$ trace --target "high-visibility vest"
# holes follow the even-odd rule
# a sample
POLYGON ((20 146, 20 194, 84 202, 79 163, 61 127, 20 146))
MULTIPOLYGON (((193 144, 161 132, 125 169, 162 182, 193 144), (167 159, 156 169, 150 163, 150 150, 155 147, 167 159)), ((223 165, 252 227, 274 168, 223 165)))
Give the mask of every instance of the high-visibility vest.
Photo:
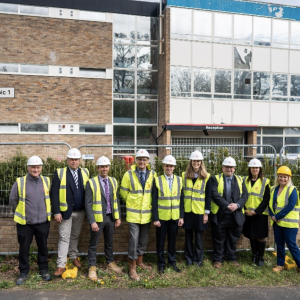
MULTIPOLYGON (((18 178, 17 179, 19 201, 15 211, 14 217, 14 221, 22 225, 25 225, 26 223, 25 201, 26 197, 26 184, 27 174, 26 176, 18 178)), ((50 187, 50 178, 48 177, 40 176, 42 180, 43 184, 45 199, 46 210, 47 220, 50 221, 51 219, 51 206, 49 193, 50 187)))
MULTIPOLYGON (((63 168, 61 168, 57 169, 57 171, 58 177, 60 181, 59 196, 60 207, 60 211, 66 211, 68 207, 66 199, 66 185, 67 171, 67 167, 63 168)), ((84 189, 86 188, 86 184, 89 180, 89 173, 88 169, 84 168, 79 168, 83 179, 84 189)))
MULTIPOLYGON (((224 181, 223 174, 218 174, 220 175, 215 175, 215 177, 218 183, 218 194, 221 196, 219 197, 223 197, 224 187, 224 181)), ((237 181, 239 187, 240 193, 240 198, 243 192, 242 188, 243 180, 240 176, 236 175, 234 175, 237 181)), ((211 212, 214 214, 218 213, 219 207, 212 199, 211 204, 211 212)), ((244 207, 242 210, 244 214, 244 207)))
MULTIPOLYGON (((271 194, 270 199, 269 206, 274 215, 275 215, 285 208, 288 205, 289 201, 289 197, 292 193, 295 188, 294 186, 285 186, 281 193, 277 198, 277 203, 274 211, 273 206, 273 200, 275 188, 275 186, 274 185, 271 189, 271 194)), ((293 210, 288 213, 285 217, 279 220, 280 222, 277 223, 278 226, 290 228, 298 228, 299 226, 299 217, 300 207, 299 194, 297 190, 297 201, 295 206, 293 210)), ((271 220, 271 225, 273 225, 273 220, 271 220)))
POLYGON ((180 216, 180 198, 182 186, 182 179, 178 176, 173 176, 172 192, 170 190, 169 185, 164 175, 155 178, 156 186, 158 190, 158 213, 159 219, 167 221, 172 219, 173 220, 178 220, 180 216))
POLYGON ((210 176, 209 172, 206 178, 204 179, 197 178, 194 185, 192 179, 189 179, 185 177, 185 172, 183 172, 182 175, 183 184, 184 196, 184 209, 186 213, 192 212, 196 214, 204 214, 205 212, 205 191, 207 182, 210 176))
MULTIPOLYGON (((251 180, 247 180, 247 176, 244 177, 244 182, 248 192, 248 198, 246 203, 245 204, 245 208, 250 211, 255 211, 262 201, 265 193, 265 190, 266 186, 270 184, 270 180, 266 178, 256 180, 256 181, 252 187, 251 186, 251 180)), ((268 208, 266 208, 266 209, 263 213, 264 215, 268 215, 268 208)))
POLYGON ((150 223, 152 215, 151 213, 152 205, 152 193, 153 181, 157 176, 155 171, 151 170, 149 164, 147 167, 150 172, 145 185, 144 192, 140 182, 135 172, 137 165, 135 164, 131 166, 131 170, 127 171, 124 175, 122 181, 120 189, 120 194, 122 198, 126 201, 126 218, 127 222, 142 224, 150 223))
MULTIPOLYGON (((96 222, 103 222, 102 202, 101 195, 101 190, 98 175, 89 180, 89 183, 93 193, 93 199, 92 208, 96 222)), ((116 194, 117 188, 117 183, 116 179, 112 177, 108 177, 112 185, 113 189, 113 211, 115 220, 120 218, 119 211, 118 203, 116 194)), ((108 202, 111 199, 107 199, 108 202)))

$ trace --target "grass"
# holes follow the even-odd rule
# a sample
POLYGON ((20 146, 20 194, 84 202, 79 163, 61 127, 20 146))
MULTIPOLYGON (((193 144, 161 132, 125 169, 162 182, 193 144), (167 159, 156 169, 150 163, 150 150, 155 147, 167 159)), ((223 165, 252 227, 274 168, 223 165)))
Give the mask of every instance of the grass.
MULTIPOLYGON (((97 259, 97 273, 99 280, 94 282, 90 281, 87 277, 88 271, 88 266, 87 257, 81 257, 82 266, 78 272, 78 276, 73 279, 67 279, 55 278, 51 281, 47 282, 42 281, 36 262, 31 262, 31 268, 28 279, 22 288, 37 290, 62 290, 108 288, 138 288, 151 289, 173 287, 244 286, 273 286, 300 285, 300 275, 295 269, 284 271, 279 274, 272 272, 272 267, 276 265, 276 259, 269 251, 265 256, 265 266, 260 268, 251 263, 251 252, 238 252, 238 260, 242 268, 237 268, 229 262, 224 262, 222 269, 215 269, 212 264, 211 259, 211 255, 206 253, 204 257, 203 267, 193 266, 186 267, 183 254, 177 255, 177 265, 183 272, 177 273, 167 266, 163 275, 158 274, 156 263, 156 255, 150 254, 144 256, 144 261, 153 266, 153 270, 149 271, 141 270, 138 266, 137 270, 141 278, 139 282, 132 281, 128 276, 128 263, 125 261, 118 261, 117 264, 124 267, 124 276, 116 275, 106 270, 103 256, 97 259)), ((14 287, 19 273, 18 268, 18 261, 17 257, 0 257, 0 289, 8 289, 14 287)), ((49 256, 49 270, 51 274, 56 268, 56 255, 49 256)))

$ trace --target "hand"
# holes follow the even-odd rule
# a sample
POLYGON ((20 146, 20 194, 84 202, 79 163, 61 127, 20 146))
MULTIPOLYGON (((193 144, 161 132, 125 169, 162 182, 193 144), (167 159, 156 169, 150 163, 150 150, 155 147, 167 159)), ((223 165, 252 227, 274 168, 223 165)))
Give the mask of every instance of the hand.
POLYGON ((184 223, 184 219, 183 218, 179 218, 178 225, 180 228, 184 223))
POLYGON ((56 214, 54 217, 56 222, 61 223, 62 219, 62 215, 60 214, 56 214))
POLYGON ((208 214, 204 214, 203 217, 203 224, 206 224, 208 221, 208 214))
POLYGON ((233 212, 238 209, 238 207, 236 203, 230 203, 227 208, 231 211, 233 212))
POLYGON ((161 227, 161 225, 160 221, 156 221, 152 223, 154 224, 153 225, 157 227, 161 227))
POLYGON ((116 221, 115 219, 115 226, 116 228, 120 226, 121 224, 121 219, 117 219, 116 221))
POLYGON ((276 220, 275 216, 272 216, 271 219, 276 223, 280 222, 277 220, 276 220))
POLYGON ((91 225, 91 227, 92 231, 97 232, 99 231, 99 228, 97 223, 95 222, 94 221, 91 225))

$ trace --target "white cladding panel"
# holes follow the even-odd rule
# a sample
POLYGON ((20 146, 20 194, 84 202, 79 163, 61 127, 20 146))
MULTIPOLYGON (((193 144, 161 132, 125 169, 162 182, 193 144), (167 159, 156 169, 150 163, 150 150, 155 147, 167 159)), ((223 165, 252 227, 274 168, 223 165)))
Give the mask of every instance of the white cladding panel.
POLYGON ((232 60, 233 56, 232 51, 232 46, 230 45, 214 44, 213 47, 213 67, 216 68, 232 69, 232 60))
POLYGON ((172 99, 171 97, 170 102, 170 123, 178 123, 182 124, 187 123, 191 123, 191 100, 186 98, 180 98, 172 99))
POLYGON ((247 125, 251 124, 251 102, 241 101, 235 101, 233 102, 232 119, 232 123, 235 124, 247 125))
POLYGON ((274 126, 284 126, 288 125, 287 118, 287 104, 285 103, 271 103, 270 111, 271 121, 271 125, 274 126))
POLYGON ((300 110, 299 103, 289 103, 288 114, 288 124, 289 126, 293 126, 300 127, 300 117, 299 119, 300 114, 300 110))
POLYGON ((202 100, 194 99, 192 103, 192 108, 191 112, 192 116, 192 123, 195 124, 211 124, 212 122, 212 101, 210 100, 202 100))
POLYGON ((252 120, 251 125, 270 125, 269 118, 270 120, 270 116, 269 111, 270 110, 269 106, 270 106, 269 102, 253 102, 252 105, 252 120))
POLYGON ((253 70, 258 71, 263 71, 268 72, 270 71, 271 51, 269 48, 263 48, 253 47, 253 70))
POLYGON ((171 40, 171 56, 170 61, 171 59, 171 65, 191 66, 191 42, 187 41, 175 40, 171 40))
POLYGON ((223 100, 222 101, 214 100, 213 107, 213 112, 212 123, 219 124, 223 123, 227 124, 231 124, 231 101, 227 101, 223 100))
POLYGON ((291 49, 290 54, 290 73, 293 73, 300 74, 300 51, 292 51, 291 49))
POLYGON ((193 42, 192 45, 192 66, 199 67, 211 68, 212 66, 212 44, 210 43, 193 42))
POLYGON ((277 72, 288 73, 288 65, 289 67, 288 58, 288 50, 276 49, 272 49, 272 70, 273 72, 277 72))

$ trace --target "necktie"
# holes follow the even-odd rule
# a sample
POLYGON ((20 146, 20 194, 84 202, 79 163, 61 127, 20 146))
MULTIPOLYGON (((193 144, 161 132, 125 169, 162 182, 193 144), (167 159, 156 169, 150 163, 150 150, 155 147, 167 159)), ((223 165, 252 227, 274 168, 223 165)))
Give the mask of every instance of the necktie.
POLYGON ((145 176, 144 172, 140 172, 140 181, 143 188, 144 190, 145 184, 145 176))
POLYGON ((172 190, 172 178, 168 177, 169 188, 171 192, 172 190))
POLYGON ((78 190, 78 176, 77 171, 73 171, 72 174, 77 188, 78 190))
POLYGON ((231 199, 231 179, 227 178, 227 200, 230 201, 231 199))
POLYGON ((106 214, 111 213, 111 207, 110 203, 109 190, 108 183, 108 179, 104 179, 105 192, 107 202, 107 206, 106 213, 108 213, 106 214))

